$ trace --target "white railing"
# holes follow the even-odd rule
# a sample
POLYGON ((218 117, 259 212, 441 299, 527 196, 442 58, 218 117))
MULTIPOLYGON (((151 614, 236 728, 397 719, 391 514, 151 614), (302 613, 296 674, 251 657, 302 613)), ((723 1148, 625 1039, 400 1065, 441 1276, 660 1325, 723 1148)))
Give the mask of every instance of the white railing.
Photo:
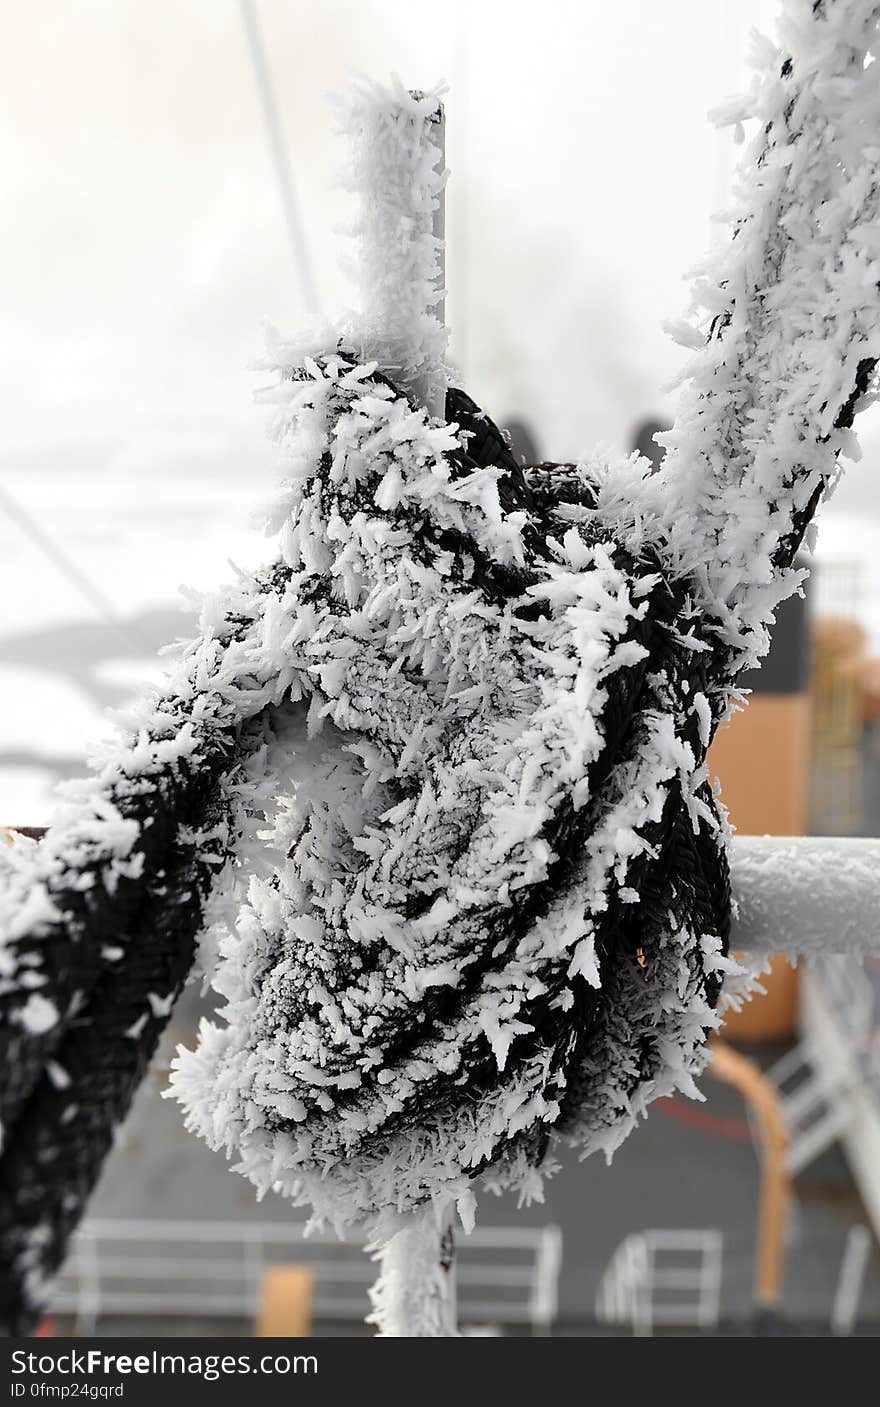
POLYGON ((862 1075, 880 1097, 880 965, 876 956, 850 957, 843 955, 832 955, 809 962, 810 979, 821 982, 824 995, 848 1042, 849 1047, 862 1075))
MULTIPOLYGON (((787 1166, 792 1176, 800 1173, 836 1141, 841 1140, 850 1153, 850 1135, 856 1126, 880 1125, 880 1031, 877 982, 865 971, 862 959, 831 955, 808 962, 801 983, 801 1040, 764 1072, 777 1090, 788 1139, 787 1166)), ((872 1179, 878 1183, 877 1203, 880 1207, 880 1163, 869 1157, 865 1166, 875 1163, 872 1179)))
POLYGON ((685 1327, 709 1330, 717 1327, 720 1315, 722 1272, 722 1233, 714 1229, 701 1230, 650 1230, 628 1236, 616 1250, 604 1272, 596 1298, 596 1315, 601 1324, 630 1327, 636 1335, 651 1336, 655 1327, 685 1327))
POLYGON ((811 1053, 815 1068, 821 1072, 824 1079, 847 1092, 846 1106, 847 1116, 838 1134, 876 1234, 880 1236, 880 1101, 877 1084, 865 1076, 862 1051, 850 1035, 845 1011, 839 1010, 821 972, 808 963, 801 984, 801 1027, 804 1046, 811 1053))
MULTIPOLYGON (((307 1265, 315 1276, 313 1319, 328 1322, 363 1321, 370 1308, 366 1292, 376 1277, 376 1265, 357 1238, 341 1241, 331 1233, 304 1234, 304 1225, 293 1223, 86 1220, 74 1237, 71 1252, 57 1281, 51 1307, 54 1313, 74 1315, 79 1332, 90 1332, 100 1318, 108 1316, 222 1318, 252 1318, 258 1309, 264 1271, 273 1264, 294 1263, 307 1265)), ((528 1325, 534 1334, 549 1332, 557 1316, 562 1237, 557 1225, 535 1228, 483 1227, 460 1239, 457 1248, 459 1314, 463 1324, 528 1325)))
POLYGON ((798 1176, 842 1136, 852 1117, 854 1077, 824 1062, 810 1040, 804 1040, 794 1046, 764 1072, 776 1089, 787 1138, 785 1161, 788 1174, 798 1176))
POLYGON ((873 1238, 867 1226, 856 1224, 849 1228, 831 1314, 831 1332, 836 1336, 847 1336, 853 1333, 857 1324, 859 1305, 866 1273, 873 1246, 873 1238))

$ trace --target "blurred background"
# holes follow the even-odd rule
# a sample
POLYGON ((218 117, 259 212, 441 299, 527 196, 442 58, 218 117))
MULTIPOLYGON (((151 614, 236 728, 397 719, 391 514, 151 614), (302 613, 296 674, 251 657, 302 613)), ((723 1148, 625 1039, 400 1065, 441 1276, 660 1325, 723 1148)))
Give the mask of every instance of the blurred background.
MULTIPOLYGON (((573 459, 603 442, 613 452, 655 450, 650 436, 674 416, 675 397, 663 391, 684 357, 660 328, 688 304, 686 276, 715 238, 737 152, 730 131, 715 131, 705 114, 746 83, 749 28, 773 32, 774 0, 619 0, 612 6, 569 0, 429 4, 426 0, 343 0, 321 7, 292 0, 3 0, 0 57, 0 385, 0 822, 45 825, 56 781, 79 773, 112 708, 162 671, 158 647, 194 628, 191 596, 270 554, 256 523, 279 471, 253 399, 265 317, 287 331, 307 314, 356 304, 344 227, 353 211, 336 178, 343 158, 327 99, 355 70, 424 87, 447 80, 447 305, 453 361, 462 382, 531 456, 573 459)), ((539 1208, 486 1205, 479 1241, 462 1253, 462 1320, 487 1332, 751 1332, 771 1316, 795 1332, 876 1332, 880 1321, 880 1079, 876 964, 833 960, 798 973, 778 962, 764 997, 725 1033, 760 1076, 761 1099, 743 1098, 748 1079, 705 1080, 706 1104, 665 1101, 612 1166, 567 1164, 539 1208), (778 1289, 755 1294, 755 1260, 768 1252, 757 1218, 778 1174, 788 1212, 778 1289), (765 1134, 768 1098, 784 1152, 765 1134)), ((357 1332, 372 1268, 358 1249, 301 1242, 299 1225, 283 1203, 264 1201, 185 1133, 161 1093, 174 1043, 192 1039, 204 1003, 194 989, 186 995, 93 1204, 93 1215, 59 1287, 54 1323, 99 1332, 294 1332, 357 1332)), ((751 705, 718 737, 713 760, 740 831, 880 835, 880 415, 859 422, 863 452, 822 514, 809 599, 787 606, 751 705)))

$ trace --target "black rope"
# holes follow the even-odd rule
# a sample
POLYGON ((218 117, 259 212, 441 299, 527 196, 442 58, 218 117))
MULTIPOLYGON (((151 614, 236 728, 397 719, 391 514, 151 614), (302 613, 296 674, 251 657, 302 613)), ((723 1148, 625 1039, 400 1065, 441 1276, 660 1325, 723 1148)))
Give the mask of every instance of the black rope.
MULTIPOLYGON (((97 863, 83 865, 52 893, 59 919, 17 940, 18 961, 39 962, 62 1018, 51 1030, 35 1033, 11 1017, 15 998, 6 995, 0 1042, 6 1075, 1 1093, 6 1137, 0 1167, 0 1319, 18 1333, 34 1327, 47 1278, 60 1263, 121 1121, 125 1116, 190 966, 207 896, 225 852, 222 840, 196 846, 188 836, 231 821, 230 781, 271 722, 271 709, 252 720, 206 731, 194 762, 170 764, 131 792, 118 784, 108 796, 122 818, 136 824, 143 869, 107 888, 97 863)), ((640 906, 621 903, 615 893, 599 923, 600 992, 580 982, 575 1010, 557 1009, 562 971, 546 971, 546 991, 527 1006, 535 1034, 514 1040, 507 1068, 512 1073, 537 1043, 552 1053, 548 1090, 558 1085, 562 1122, 575 1112, 590 1065, 591 1043, 613 1001, 620 964, 639 969, 645 982, 674 922, 726 938, 729 925, 729 887, 723 848, 709 826, 694 828, 675 787, 670 789, 662 821, 645 836, 652 848, 637 862, 628 881, 644 896, 640 906)), ((610 675, 602 724, 606 744, 589 777, 593 803, 579 812, 564 802, 548 825, 546 838, 556 857, 545 879, 487 916, 482 954, 459 987, 427 990, 418 1025, 381 1032, 388 1060, 402 1057, 465 1000, 489 965, 500 963, 558 892, 603 808, 616 765, 638 747, 646 708, 656 708, 656 677, 662 672, 681 705, 689 688, 701 687, 702 657, 683 647, 673 627, 687 600, 686 584, 666 582, 654 553, 636 562, 609 540, 613 560, 633 578, 659 576, 644 619, 632 623, 632 636, 649 652, 643 662, 610 675)), ((506 509, 528 512, 530 557, 536 562, 565 502, 584 504, 590 496, 582 478, 564 466, 538 466, 524 473, 514 461, 495 426, 460 391, 449 392, 447 413, 470 437, 454 468, 462 476, 490 463, 504 470, 500 491, 506 509)), ((437 1076, 385 1123, 378 1140, 460 1099, 463 1082, 475 1100, 498 1076, 486 1038, 475 1032, 462 1054, 466 1078, 437 1076)), ((470 566, 458 589, 479 590, 491 601, 521 601, 536 566, 513 569, 493 563, 471 543, 425 533, 421 540, 426 559, 454 548, 457 573, 470 566)), ((285 592, 291 571, 279 563, 258 579, 256 594, 285 592)), ((226 622, 226 644, 245 638, 254 620, 240 614, 226 622)), ((288 1027, 310 1014, 304 992, 281 1015, 288 1027)), ((168 700, 168 729, 197 713, 192 700, 183 715, 177 698, 168 700)), ((540 1158, 547 1138, 543 1125, 519 1137, 540 1158)), ((682 731, 700 761, 705 750, 689 724, 682 731)), ((307 589, 327 598, 328 584, 316 578, 307 589)), ((412 899, 413 916, 434 897, 419 894, 412 899)), ((717 980, 706 978, 709 1000, 717 998, 717 980)), ((650 1072, 633 1071, 633 1085, 650 1072)))

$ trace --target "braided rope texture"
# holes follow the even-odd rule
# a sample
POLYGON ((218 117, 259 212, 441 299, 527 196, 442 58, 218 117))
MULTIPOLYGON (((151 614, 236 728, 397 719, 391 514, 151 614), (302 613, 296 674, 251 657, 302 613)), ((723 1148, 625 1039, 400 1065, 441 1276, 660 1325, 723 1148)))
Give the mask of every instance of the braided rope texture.
POLYGON ((249 1176, 337 1219, 362 1216, 381 1206, 403 1211, 440 1192, 467 1194, 469 1179, 491 1165, 496 1179, 518 1181, 544 1154, 550 1127, 585 1122, 596 1145, 612 1146, 664 1081, 686 1081, 700 1056, 725 961, 729 898, 724 854, 703 759, 712 728, 702 677, 717 660, 702 644, 683 589, 670 586, 647 543, 639 560, 618 548, 583 472, 558 464, 520 471, 491 423, 459 392, 448 398, 456 429, 432 425, 380 376, 333 359, 288 383, 297 440, 326 436, 319 465, 284 507, 298 596, 282 612, 288 631, 294 619, 303 700, 273 716, 250 772, 255 832, 282 857, 266 881, 246 867, 230 870, 225 910, 218 890, 208 937, 216 986, 228 1000, 224 1024, 204 1028, 197 1052, 180 1054, 173 1082, 193 1127, 215 1145, 234 1148, 249 1176))

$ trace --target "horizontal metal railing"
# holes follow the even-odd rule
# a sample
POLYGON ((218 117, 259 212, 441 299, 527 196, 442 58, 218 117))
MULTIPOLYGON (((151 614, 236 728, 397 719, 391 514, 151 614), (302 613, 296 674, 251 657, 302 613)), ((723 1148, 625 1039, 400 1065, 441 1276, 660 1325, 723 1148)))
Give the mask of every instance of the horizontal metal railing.
MULTIPOLYGON (((362 1320, 369 1311, 367 1288, 376 1278, 379 1266, 365 1252, 363 1238, 340 1239, 328 1232, 305 1233, 305 1223, 201 1222, 166 1220, 89 1220, 80 1227, 55 1287, 52 1305, 54 1312, 73 1315, 85 1333, 102 1317, 182 1315, 200 1319, 216 1317, 252 1318, 258 1308, 264 1271, 275 1263, 307 1264, 316 1279, 312 1313, 317 1321, 362 1320)), ((458 1298, 462 1322, 529 1325, 534 1333, 548 1332, 557 1315, 562 1233, 556 1225, 537 1227, 482 1227, 461 1238, 457 1250, 458 1298)))

